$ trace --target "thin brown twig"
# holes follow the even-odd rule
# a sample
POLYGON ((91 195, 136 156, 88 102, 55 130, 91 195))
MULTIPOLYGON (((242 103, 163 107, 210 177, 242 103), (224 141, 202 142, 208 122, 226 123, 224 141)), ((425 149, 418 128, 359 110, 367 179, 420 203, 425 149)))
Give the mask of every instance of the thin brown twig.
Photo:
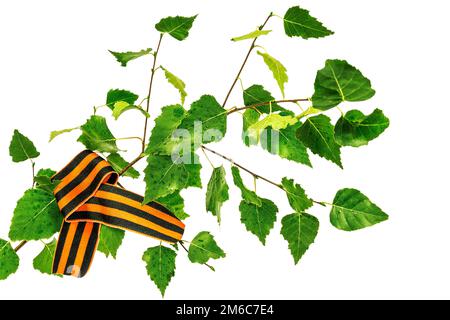
POLYGON ((271 104, 284 103, 295 103, 300 102, 311 101, 307 98, 299 98, 295 99, 287 99, 270 101, 258 103, 247 106, 240 107, 236 107, 229 109, 227 115, 244 110, 249 109, 254 109, 262 106, 266 106, 271 104))

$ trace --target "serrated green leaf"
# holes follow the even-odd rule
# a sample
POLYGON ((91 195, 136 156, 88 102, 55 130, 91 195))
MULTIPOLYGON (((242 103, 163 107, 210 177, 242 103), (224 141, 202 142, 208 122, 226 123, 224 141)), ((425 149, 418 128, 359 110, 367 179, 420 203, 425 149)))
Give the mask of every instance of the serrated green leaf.
POLYGON ((120 101, 126 102, 131 105, 134 105, 139 97, 139 96, 127 90, 117 89, 112 89, 108 91, 106 100, 106 104, 112 111, 114 108, 115 103, 119 102, 120 101))
POLYGON ((59 183, 61 181, 53 181, 52 182, 51 177, 57 173, 54 170, 50 169, 40 169, 34 178, 34 180, 36 184, 36 188, 41 189, 48 192, 52 195, 54 190, 59 183))
POLYGON ((261 136, 261 144, 262 148, 273 154, 277 155, 283 158, 303 164, 312 167, 307 150, 305 146, 301 141, 297 139, 296 132, 302 124, 301 122, 297 122, 297 123, 293 125, 277 131, 270 128, 267 129, 266 134, 261 136))
POLYGON ((143 255, 142 259, 146 264, 147 272, 151 279, 156 285, 160 291, 163 297, 171 280, 175 274, 176 265, 175 264, 176 255, 177 255, 175 251, 161 245, 147 249, 143 255))
POLYGON ((319 38, 334 34, 334 32, 329 30, 320 22, 315 18, 310 15, 308 11, 297 6, 296 6, 289 9, 286 13, 284 17, 284 27, 286 35, 290 37, 301 37, 305 39, 314 38, 319 38))
POLYGON ((261 132, 269 127, 275 130, 279 130, 284 129, 290 125, 295 125, 298 121, 295 117, 289 115, 285 116, 280 115, 272 113, 267 116, 263 119, 255 123, 248 127, 248 131, 247 136, 249 137, 250 141, 254 141, 258 142, 260 138, 261 132))
POLYGON ((370 141, 376 138, 383 133, 385 129, 389 127, 389 120, 380 109, 375 109, 370 115, 366 116, 359 110, 353 110, 349 111, 338 120, 334 129, 336 142, 343 146, 348 146, 357 147, 365 145, 370 141))
POLYGON ((346 61, 342 60, 327 60, 324 68, 318 71, 316 77, 314 86, 315 90, 312 100, 314 109, 327 110, 336 106, 345 101, 354 102, 367 100, 374 96, 375 90, 372 89, 370 80, 363 76, 363 74, 357 69, 346 61))
MULTIPOLYGON (((52 275, 56 275, 52 273, 52 268, 54 255, 56 250, 57 242, 54 238, 50 243, 44 243, 44 247, 42 251, 34 258, 33 263, 33 268, 38 271, 45 274, 52 275)), ((57 275, 57 276, 62 277, 61 275, 57 275)))
POLYGON ((303 212, 307 209, 311 207, 313 204, 312 200, 306 195, 305 191, 299 184, 295 184, 293 179, 289 179, 285 177, 282 180, 282 185, 286 193, 289 202, 292 208, 297 212, 303 212))
POLYGON ((149 54, 152 52, 152 48, 149 48, 138 51, 118 52, 108 50, 116 59, 121 65, 122 67, 126 67, 128 62, 132 60, 136 59, 149 54))
POLYGON ((190 29, 192 28, 193 23, 197 16, 197 15, 190 17, 184 17, 180 16, 163 18, 162 20, 155 25, 156 30, 162 33, 168 33, 174 38, 180 41, 184 40, 188 37, 190 29))
POLYGON ((111 255, 115 260, 117 256, 117 252, 121 245, 125 235, 125 231, 121 229, 114 228, 104 225, 101 226, 98 248, 96 249, 103 253, 108 257, 111 255))
POLYGON ((340 153, 340 147, 336 142, 334 136, 334 128, 329 117, 322 114, 307 119, 297 131, 296 135, 299 140, 314 153, 324 158, 333 162, 342 168, 340 153))
MULTIPOLYGON (((120 154, 116 153, 111 153, 107 158, 107 160, 116 172, 121 172, 124 168, 128 166, 129 164, 120 154)), ((139 178, 140 174, 137 170, 131 167, 123 174, 124 176, 129 177, 135 179, 139 178)))
POLYGON ((352 231, 357 230, 371 226, 387 220, 389 216, 373 203, 363 194, 359 190, 346 188, 338 191, 333 201, 332 208, 330 214, 330 220, 332 225, 341 230, 348 231, 352 231))
POLYGON ((257 144, 257 141, 247 134, 249 133, 248 128, 252 126, 253 124, 257 123, 260 117, 260 112, 259 114, 256 110, 250 109, 248 109, 244 111, 243 116, 243 125, 242 138, 246 146, 249 146, 257 144))
POLYGON ((185 90, 186 85, 185 84, 180 78, 175 75, 165 68, 161 67, 165 74, 165 76, 167 80, 173 87, 179 91, 182 105, 184 104, 187 93, 185 90))
POLYGON ((79 129, 79 127, 73 127, 75 128, 71 128, 65 129, 52 131, 50 134, 49 142, 51 142, 57 137, 65 133, 68 133, 73 131, 79 129))
POLYGON ((136 110, 141 112, 145 117, 149 118, 150 114, 140 106, 136 106, 124 101, 119 101, 114 104, 112 114, 115 120, 119 120, 117 119, 125 112, 131 110, 136 110))
POLYGON ((12 161, 17 163, 35 158, 37 158, 40 154, 36 149, 32 141, 22 134, 17 130, 14 130, 13 136, 9 148, 9 153, 12 158, 12 161))
POLYGON ((263 245, 265 245, 267 236, 270 232, 273 227, 276 220, 276 214, 278 210, 277 206, 271 201, 263 198, 258 198, 261 202, 261 206, 251 203, 245 201, 241 201, 239 208, 241 213, 241 222, 245 225, 247 230, 256 235, 263 245))
POLYGON ((173 193, 164 197, 158 198, 155 202, 159 203, 165 207, 173 213, 178 219, 183 220, 188 218, 189 216, 184 210, 184 200, 179 191, 177 191, 173 193))
POLYGON ((257 29, 257 30, 251 32, 244 35, 232 38, 231 40, 236 42, 245 40, 257 38, 264 35, 268 35, 272 30, 261 30, 257 29))
POLYGON ((82 135, 78 139, 78 141, 84 144, 87 149, 95 151, 111 153, 115 153, 119 151, 119 150, 116 144, 116 140, 109 129, 105 117, 94 115, 89 118, 85 124, 81 126, 82 135))
POLYGON ((25 192, 21 199, 20 198, 15 209, 10 228, 9 237, 12 241, 35 240, 47 239, 51 237, 57 232, 59 231, 62 223, 62 216, 56 203, 56 200, 54 196, 46 191, 39 189, 30 189, 25 192))
POLYGON ((50 178, 57 173, 53 170, 49 168, 45 168, 47 169, 41 169, 37 172, 36 176, 45 176, 50 178))
MULTIPOLYGON (((270 92, 266 90, 262 85, 255 84, 244 90, 243 94, 244 106, 253 106, 257 104, 272 102, 271 104, 262 105, 262 106, 255 107, 259 112, 268 114, 272 112, 282 111, 285 112, 291 112, 286 109, 282 107, 278 104, 273 102, 275 99, 270 92)), ((291 115, 295 115, 292 112, 291 115)))
POLYGON ((158 153, 167 155, 172 153, 174 146, 175 142, 172 142, 171 139, 173 133, 179 126, 183 120, 186 114, 186 112, 181 105, 170 105, 162 108, 161 113, 155 120, 155 125, 152 131, 150 138, 149 143, 145 151, 146 155, 156 154, 158 153))
POLYGON ((288 80, 287 70, 282 63, 267 53, 264 53, 260 51, 256 51, 263 59, 265 63, 271 72, 272 72, 273 76, 277 83, 281 91, 283 97, 285 96, 284 87, 288 80))
POLYGON ((226 255, 224 251, 218 246, 213 236, 208 232, 204 231, 197 234, 190 244, 188 256, 189 260, 193 263, 198 263, 202 264, 207 263, 211 259, 217 259, 224 258, 226 255))
POLYGON ((10 242, 0 239, 0 280, 4 280, 8 278, 12 274, 16 272, 19 266, 19 257, 11 246, 10 242))
POLYGON ((309 247, 314 241, 317 235, 319 227, 319 222, 317 218, 308 214, 297 212, 286 216, 282 218, 281 225, 282 223, 281 234, 288 243, 288 246, 294 259, 296 265, 309 247))
POLYGON ((241 191, 241 195, 244 201, 248 203, 254 204, 257 206, 262 206, 262 202, 260 198, 256 195, 256 193, 246 188, 243 182, 238 168, 234 166, 231 169, 234 183, 241 191))
POLYGON ((229 199, 229 194, 228 192, 229 188, 226 181, 226 173, 224 168, 221 166, 214 169, 210 179, 207 187, 206 198, 206 210, 210 212, 217 218, 220 225, 221 219, 221 208, 224 202, 229 199))

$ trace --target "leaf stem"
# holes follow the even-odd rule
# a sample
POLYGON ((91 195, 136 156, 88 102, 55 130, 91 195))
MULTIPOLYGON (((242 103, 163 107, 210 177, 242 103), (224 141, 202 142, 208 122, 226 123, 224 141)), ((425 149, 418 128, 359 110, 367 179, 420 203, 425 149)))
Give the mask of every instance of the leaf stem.
POLYGON ((21 248, 27 244, 27 241, 25 240, 20 243, 19 244, 14 250, 16 252, 18 252, 21 248))
MULTIPOLYGON (((226 96, 222 105, 222 107, 225 107, 234 88, 239 79, 241 74, 244 69, 244 68, 247 63, 252 52, 256 45, 256 42, 259 37, 255 37, 255 38, 252 42, 243 62, 226 96)), ((266 25, 270 19, 273 15, 272 11, 262 25, 257 29, 262 30, 263 30, 266 25)))
POLYGON ((133 160, 125 167, 119 172, 119 176, 121 176, 123 175, 132 167, 143 158, 145 157, 145 154, 141 153, 140 155, 133 160))
POLYGON ((255 109, 262 106, 265 106, 273 104, 284 103, 293 103, 310 101, 310 99, 306 98, 299 98, 295 99, 286 99, 270 101, 258 103, 252 105, 240 107, 234 107, 228 110, 227 115, 244 110, 249 109, 255 109))
POLYGON ((32 188, 36 187, 35 186, 35 162, 30 158, 31 165, 32 169, 32 188))

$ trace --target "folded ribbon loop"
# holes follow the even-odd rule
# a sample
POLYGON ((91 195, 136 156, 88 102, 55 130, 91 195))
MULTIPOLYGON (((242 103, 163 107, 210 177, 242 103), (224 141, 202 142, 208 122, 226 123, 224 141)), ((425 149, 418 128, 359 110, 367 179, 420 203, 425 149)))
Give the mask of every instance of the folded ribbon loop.
POLYGON ((92 151, 86 150, 77 155, 69 164, 52 178, 60 182, 54 192, 59 207, 64 219, 58 241, 53 263, 53 273, 83 277, 87 272, 93 259, 98 243, 101 225, 105 225, 115 228, 132 231, 170 243, 174 243, 181 240, 185 226, 175 215, 159 203, 153 202, 143 205, 143 197, 117 186, 119 176, 107 161, 92 151))

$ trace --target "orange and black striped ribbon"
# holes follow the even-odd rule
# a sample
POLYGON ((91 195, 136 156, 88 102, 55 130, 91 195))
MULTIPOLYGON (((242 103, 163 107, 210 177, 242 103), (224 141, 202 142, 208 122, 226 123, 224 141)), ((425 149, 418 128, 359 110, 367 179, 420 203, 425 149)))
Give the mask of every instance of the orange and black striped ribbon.
POLYGON ((174 243, 180 240, 184 231, 184 224, 172 213, 159 203, 153 202, 143 205, 143 197, 117 186, 119 176, 106 160, 90 150, 86 150, 77 155, 69 164, 58 173, 53 176, 53 180, 60 181, 54 192, 59 207, 64 219, 60 233, 53 261, 53 273, 83 277, 87 272, 90 266, 97 248, 100 232, 100 226, 105 225, 115 228, 132 231, 170 243, 174 243))

